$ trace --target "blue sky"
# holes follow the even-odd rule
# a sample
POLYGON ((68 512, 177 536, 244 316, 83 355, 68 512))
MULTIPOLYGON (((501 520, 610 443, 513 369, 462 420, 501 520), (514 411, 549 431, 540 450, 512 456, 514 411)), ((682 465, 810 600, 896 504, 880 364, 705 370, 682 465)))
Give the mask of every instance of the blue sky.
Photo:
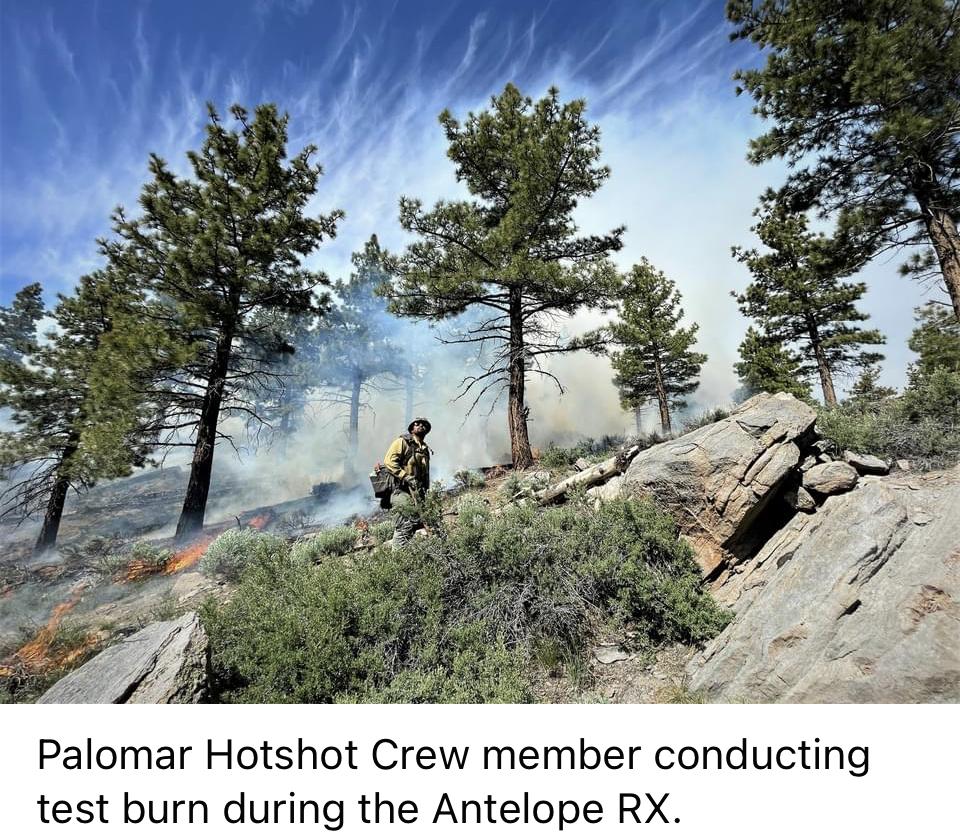
MULTIPOLYGON (((229 104, 274 101, 291 115, 291 151, 313 142, 326 172, 311 208, 321 213, 339 207, 348 214, 335 241, 322 247, 310 261, 336 278, 349 271, 349 255, 375 231, 390 248, 406 241, 396 219, 397 198, 404 193, 427 201, 459 194, 436 117, 447 106, 458 116, 479 108, 510 80, 534 97, 556 83, 563 98, 586 97, 589 117, 601 125, 604 160, 614 171, 606 186, 577 212, 586 233, 627 224, 626 246, 616 259, 624 269, 643 255, 678 281, 689 318, 700 322, 702 346, 709 355, 700 402, 724 402, 737 382, 730 368, 745 326, 728 291, 743 287, 748 277, 728 253, 731 244, 752 244, 751 211, 761 190, 783 177, 781 166, 750 167, 745 161, 747 139, 762 130, 747 99, 734 96, 733 70, 758 59, 751 45, 729 43, 722 1, 497 3, 403 2, 334 3, 321 0, 209 0, 202 2, 115 0, 0 0, 0 202, 0 303, 27 282, 40 281, 50 296, 98 265, 95 238, 109 233, 109 211, 119 203, 133 210, 151 150, 185 173, 184 151, 200 144, 207 100, 224 112, 229 104)), ((886 381, 901 385, 909 354, 904 345, 912 324, 911 309, 929 295, 897 276, 895 259, 866 270, 871 289, 864 305, 888 336, 886 381)), ((569 375, 596 378, 571 367, 569 375)), ((586 314, 573 327, 595 322, 586 314)))

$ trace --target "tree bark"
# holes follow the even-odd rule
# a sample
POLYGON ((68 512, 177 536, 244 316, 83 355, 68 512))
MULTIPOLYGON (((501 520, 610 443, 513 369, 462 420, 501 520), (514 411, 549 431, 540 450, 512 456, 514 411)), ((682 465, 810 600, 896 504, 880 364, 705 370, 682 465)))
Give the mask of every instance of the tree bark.
POLYGON ((929 209, 924 212, 926 227, 938 259, 946 287, 951 300, 956 318, 960 321, 960 237, 955 222, 947 211, 940 209, 929 209))
POLYGON ((231 355, 233 338, 232 330, 224 329, 218 338, 214 362, 210 372, 202 406, 188 485, 175 537, 178 542, 186 541, 202 530, 209 491, 219 417, 231 355))
POLYGON ((824 402, 827 407, 833 407, 838 404, 831 372, 821 342, 818 329, 815 321, 808 317, 807 321, 809 338, 816 362, 821 384, 824 402))
POLYGON ((76 445, 68 445, 61 458, 53 488, 49 497, 41 530, 33 551, 34 556, 38 556, 53 548, 56 543, 60 524, 69 486, 69 480, 62 472, 65 463, 77 450, 76 445))
POLYGON ((522 316, 522 297, 519 288, 512 288, 510 292, 510 326, 508 372, 508 420, 511 444, 512 465, 515 470, 528 468, 533 464, 533 460, 528 431, 528 410, 524 403, 525 379, 525 351, 522 316))
POLYGON ((637 436, 641 436, 643 432, 642 413, 642 408, 638 406, 634 408, 634 416, 637 436))
POLYGON ((656 393, 658 402, 661 424, 663 434, 668 434, 672 431, 668 397, 663 379, 661 361, 660 363, 659 355, 655 350, 654 357, 654 368, 656 388, 656 393))
POLYGON ((640 446, 633 446, 604 461, 574 475, 536 494, 537 503, 543 505, 548 504, 565 497, 572 487, 589 487, 605 482, 615 475, 622 474, 640 451, 640 446))

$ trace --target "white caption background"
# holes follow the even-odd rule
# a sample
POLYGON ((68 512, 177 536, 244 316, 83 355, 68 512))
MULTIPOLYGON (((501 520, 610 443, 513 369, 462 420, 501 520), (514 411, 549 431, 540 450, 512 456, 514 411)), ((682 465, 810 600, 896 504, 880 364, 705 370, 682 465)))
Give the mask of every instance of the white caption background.
MULTIPOLYGON (((201 706, 197 707, 7 706, 0 711, 3 728, 2 779, 5 835, 12 836, 197 836, 438 836, 630 836, 660 832, 673 836, 804 837, 850 832, 864 837, 955 826, 960 715, 954 706, 599 706, 201 706), (814 745, 869 748, 869 773, 855 778, 846 770, 661 770, 653 762, 657 746, 738 746, 745 736, 750 747, 814 745), (522 823, 431 823, 443 792, 458 806, 461 799, 522 800, 525 791, 534 800, 600 801, 604 815, 599 824, 522 823), (572 746, 579 750, 580 737, 598 748, 642 746, 637 769, 563 771, 542 769, 501 771, 483 769, 483 746, 572 746), (207 738, 221 746, 231 737, 235 746, 296 746, 298 737, 318 749, 356 743, 358 770, 206 769, 207 738), (65 770, 56 759, 39 769, 39 742, 42 737, 85 749, 88 736, 96 746, 192 746, 184 770, 65 770), (252 800, 337 800, 344 801, 343 828, 334 832, 319 824, 226 824, 222 806, 242 792, 252 800), (465 769, 376 769, 370 757, 374 742, 388 737, 401 746, 470 746, 465 769), (177 824, 124 824, 123 793, 141 801, 205 799, 209 809, 209 823, 177 824), (40 824, 39 795, 55 800, 107 799, 108 824, 40 824), (357 800, 377 794, 396 803, 413 800, 420 816, 414 824, 362 823, 357 800), (656 816, 648 823, 619 822, 619 794, 638 794, 644 819, 654 811, 645 794, 658 801, 669 792, 661 807, 669 823, 656 816)), ((400 757, 388 748, 381 755, 400 757)))

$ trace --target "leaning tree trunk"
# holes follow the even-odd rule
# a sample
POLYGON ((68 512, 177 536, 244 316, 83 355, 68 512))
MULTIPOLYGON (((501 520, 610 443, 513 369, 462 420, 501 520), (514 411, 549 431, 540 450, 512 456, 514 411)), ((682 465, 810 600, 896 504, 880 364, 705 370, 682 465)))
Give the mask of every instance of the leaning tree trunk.
POLYGON ((824 402, 827 407, 833 407, 838 404, 830 368, 822 344, 816 322, 809 317, 807 321, 809 338, 816 362, 821 384, 824 402))
POLYGON ((56 543, 60 524, 69 486, 69 480, 63 473, 65 463, 77 450, 76 444, 71 444, 65 449, 60 461, 51 493, 48 500, 42 527, 33 551, 34 555, 38 556, 53 548, 56 543))
POLYGON ((211 478, 218 422, 232 350, 232 332, 226 329, 218 338, 214 362, 210 372, 201 410, 195 447, 187 489, 176 531, 176 540, 180 542, 188 540, 202 529, 203 525, 211 478))
POLYGON ((519 288, 512 288, 510 292, 510 325, 508 371, 508 419, 513 469, 525 469, 533 465, 533 460, 528 431, 528 410, 524 402, 525 380, 525 351, 522 315, 522 296, 519 288))
POLYGON ((943 208, 935 198, 935 186, 928 180, 918 180, 914 186, 914 191, 931 243, 936 254, 948 293, 950 297, 956 318, 960 321, 960 237, 955 220, 947 209, 943 208))
POLYGON ((658 355, 655 351, 654 358, 654 368, 656 391, 661 423, 662 433, 667 436, 672 430, 671 420, 669 410, 669 401, 662 373, 662 365, 658 355))

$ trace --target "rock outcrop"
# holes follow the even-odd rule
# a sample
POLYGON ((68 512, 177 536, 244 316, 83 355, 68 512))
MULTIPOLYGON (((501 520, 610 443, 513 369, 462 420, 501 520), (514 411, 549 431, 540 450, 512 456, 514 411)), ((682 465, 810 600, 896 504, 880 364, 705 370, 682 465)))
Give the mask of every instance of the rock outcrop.
POLYGON ((960 506, 960 468, 942 473, 866 478, 854 490, 828 498, 812 516, 800 512, 755 555, 728 573, 713 593, 738 613, 735 619, 690 665, 691 689, 704 692, 713 701, 860 702, 919 702, 960 701, 960 532, 955 519, 960 506))
POLYGON ((177 620, 154 623, 107 649, 56 683, 38 701, 42 703, 66 704, 71 703, 97 704, 114 703, 191 704, 203 701, 206 697, 208 682, 208 640, 196 613, 189 612, 177 620))
POLYGON ((731 564, 750 528, 798 466, 807 440, 811 437, 816 416, 812 407, 784 393, 771 395, 762 393, 743 403, 729 417, 637 454, 615 491, 628 495, 652 497, 658 504, 672 512, 694 548, 706 576, 715 576, 724 565, 731 564))

